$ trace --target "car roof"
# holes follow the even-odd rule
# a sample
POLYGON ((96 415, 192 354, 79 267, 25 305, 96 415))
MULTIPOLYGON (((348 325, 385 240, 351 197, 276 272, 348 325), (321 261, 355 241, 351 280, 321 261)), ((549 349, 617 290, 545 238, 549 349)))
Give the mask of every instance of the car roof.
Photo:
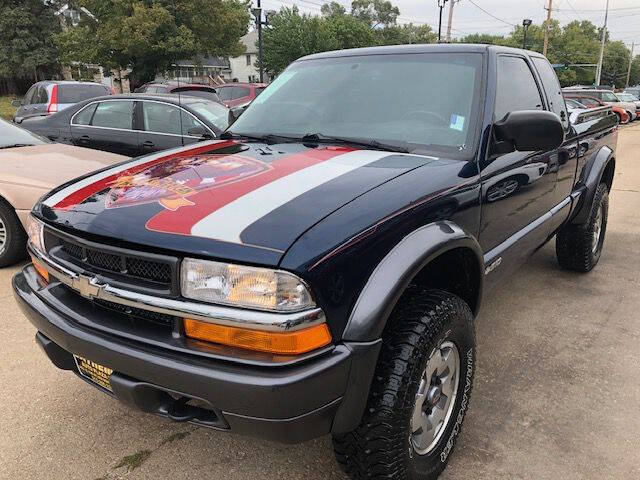
POLYGON ((495 45, 475 44, 453 43, 455 44, 420 44, 371 47, 337 50, 308 55, 297 60, 301 61, 313 59, 356 56, 396 54, 443 53, 485 53, 489 51, 494 51, 500 53, 517 53, 531 56, 544 57, 540 54, 532 51, 509 47, 495 45))
POLYGON ((615 92, 605 89, 582 89, 576 88, 574 89, 570 88, 566 88, 562 90, 564 91, 562 92, 576 93, 580 93, 587 94, 596 92, 599 93, 615 93, 615 92))
POLYGON ((187 94, 175 95, 177 94, 159 94, 151 93, 153 94, 141 93, 129 93, 127 94, 120 94, 96 97, 86 100, 87 103, 104 100, 116 100, 120 99, 125 100, 156 100, 177 105, 183 105, 193 103, 211 102, 220 105, 218 102, 202 97, 191 96, 187 94))
POLYGON ((152 82, 144 85, 145 87, 156 86, 160 86, 174 88, 185 88, 183 87, 192 88, 217 88, 214 86, 204 84, 192 83, 184 83, 171 81, 169 82, 152 82))
POLYGON ((240 86, 250 86, 261 87, 265 87, 269 84, 266 83, 252 82, 227 82, 227 83, 219 85, 218 84, 215 88, 225 87, 240 86))
POLYGON ((103 87, 106 89, 110 88, 106 85, 98 82, 85 81, 63 80, 45 80, 43 81, 35 82, 38 84, 45 84, 50 85, 48 84, 65 85, 98 85, 103 87))

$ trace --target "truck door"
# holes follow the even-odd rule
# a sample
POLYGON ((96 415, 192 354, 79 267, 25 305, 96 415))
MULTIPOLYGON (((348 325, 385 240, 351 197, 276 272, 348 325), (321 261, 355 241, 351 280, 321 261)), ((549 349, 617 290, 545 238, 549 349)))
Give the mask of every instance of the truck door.
MULTIPOLYGON (((548 212, 555 206, 554 194, 558 165, 558 151, 517 151, 501 154, 493 154, 490 150, 480 166, 481 172, 481 198, 482 212, 479 240, 484 252, 488 272, 498 271, 504 272, 527 258, 529 254, 544 242, 549 234, 548 212)), ((545 110, 542 90, 539 86, 528 59, 516 54, 501 54, 496 57, 497 80, 494 110, 494 121, 502 120, 508 112, 523 110, 545 110)), ((487 280, 498 277, 493 273, 487 280)))
MULTIPOLYGON (((575 130, 571 127, 564 97, 557 77, 555 72, 546 58, 533 56, 532 60, 542 82, 545 91, 549 109, 558 115, 562 121, 565 132, 565 141, 558 151, 558 161, 557 180, 553 202, 557 205, 564 201, 572 192, 577 169, 578 157, 584 154, 586 150, 584 144, 581 149, 577 143, 575 130)), ((556 215, 552 222, 554 227, 562 223, 566 219, 566 215, 556 215)))

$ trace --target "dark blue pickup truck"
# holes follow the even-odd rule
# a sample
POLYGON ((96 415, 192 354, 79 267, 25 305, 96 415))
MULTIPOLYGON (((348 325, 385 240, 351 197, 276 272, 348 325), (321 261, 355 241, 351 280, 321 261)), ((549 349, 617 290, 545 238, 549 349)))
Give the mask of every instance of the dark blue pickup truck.
POLYGON ((618 121, 608 109, 571 125, 558 81, 549 62, 537 53, 500 47, 473 45, 411 45, 328 52, 302 58, 284 70, 219 139, 141 157, 70 182, 49 193, 35 206, 28 230, 32 262, 12 280, 17 301, 37 330, 36 340, 55 366, 71 371, 104 392, 144 411, 213 428, 293 443, 332 433, 337 461, 352 478, 435 479, 445 467, 468 408, 476 360, 474 326, 483 294, 555 235, 559 265, 575 272, 589 272, 601 257, 607 222, 608 196, 614 176, 618 121))

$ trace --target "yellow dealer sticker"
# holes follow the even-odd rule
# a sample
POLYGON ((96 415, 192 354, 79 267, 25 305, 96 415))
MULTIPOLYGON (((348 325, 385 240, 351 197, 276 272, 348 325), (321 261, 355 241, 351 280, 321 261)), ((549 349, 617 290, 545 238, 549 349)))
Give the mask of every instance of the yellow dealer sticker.
POLYGON ((110 376, 113 372, 113 370, 82 357, 75 355, 73 355, 80 374, 94 383, 107 390, 113 393, 110 383, 110 376))

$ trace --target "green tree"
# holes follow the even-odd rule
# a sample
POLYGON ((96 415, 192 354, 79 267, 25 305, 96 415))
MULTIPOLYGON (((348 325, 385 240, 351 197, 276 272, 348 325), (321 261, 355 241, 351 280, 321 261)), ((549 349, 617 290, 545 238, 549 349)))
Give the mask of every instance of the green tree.
POLYGON ((353 0, 351 6, 351 15, 367 23, 373 28, 381 26, 389 26, 395 24, 397 19, 400 14, 399 8, 394 6, 389 0, 353 0))
POLYGON ((634 58, 632 62, 629 83, 631 86, 640 84, 640 55, 634 58))
POLYGON ((284 7, 269 17, 269 28, 263 31, 263 58, 265 70, 272 75, 278 74, 290 63, 298 58, 310 54, 339 48, 335 35, 324 17, 301 14, 298 8, 294 7, 284 7))
POLYGON ((384 45, 418 44, 433 43, 437 40, 437 34, 433 32, 430 26, 426 25, 402 24, 404 25, 391 25, 381 29, 376 29, 375 32, 378 38, 378 45, 384 45))
POLYGON ((625 82, 630 58, 630 52, 624 43, 619 40, 614 42, 608 42, 605 46, 601 80, 601 84, 612 85, 618 87, 623 87, 625 82))
POLYGON ((333 2, 323 4, 321 8, 321 12, 323 16, 327 17, 336 16, 341 16, 346 14, 346 9, 340 4, 335 1, 331 1, 333 2))
POLYGON ((498 45, 509 46, 513 46, 510 38, 508 37, 498 35, 484 34, 474 33, 476 34, 471 34, 464 37, 460 40, 461 43, 480 44, 498 45))
POLYGON ((52 36, 61 30, 59 19, 55 16, 53 8, 41 0, 4 0, 0 5, 0 77, 8 77, 29 78, 36 81, 53 75, 58 72, 58 52, 52 36))
POLYGON ((338 49, 355 48, 377 45, 376 34, 367 24, 352 16, 343 14, 330 16, 326 20, 327 27, 331 34, 334 41, 331 45, 331 49, 338 48, 338 49))
POLYGON ((63 61, 78 61, 98 64, 108 69, 132 69, 134 77, 140 81, 150 80, 158 73, 169 69, 174 62, 181 59, 212 55, 225 56, 237 56, 245 50, 239 40, 247 31, 249 19, 248 4, 243 0, 76 0, 73 5, 86 8, 94 17, 85 16, 77 27, 68 28, 55 37, 63 54, 63 61))

